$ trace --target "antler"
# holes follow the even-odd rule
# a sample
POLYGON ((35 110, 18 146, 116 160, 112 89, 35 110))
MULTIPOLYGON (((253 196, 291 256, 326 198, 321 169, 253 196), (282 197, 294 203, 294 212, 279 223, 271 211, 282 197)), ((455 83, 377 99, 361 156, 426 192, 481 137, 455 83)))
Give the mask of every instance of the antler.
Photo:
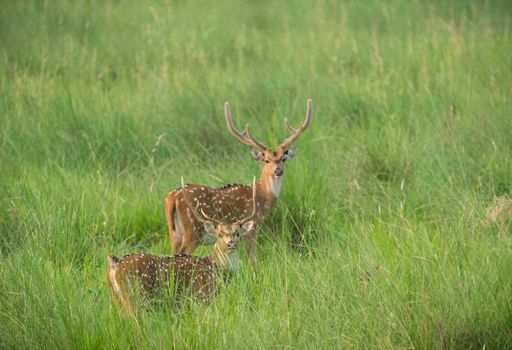
POLYGON ((254 175, 253 180, 253 197, 252 195, 253 203, 253 210, 250 216, 247 217, 236 222, 236 224, 238 224, 240 225, 254 218, 256 214, 256 208, 257 210, 256 203, 256 178, 254 175))
POLYGON ((311 121, 313 109, 312 100, 308 98, 307 105, 307 112, 306 117, 303 123, 296 129, 292 127, 287 118, 286 117, 284 121, 287 128, 292 134, 287 138, 280 143, 279 148, 287 149, 292 143, 296 141, 301 134, 309 125, 311 121))
POLYGON ((181 181, 183 194, 183 198, 186 204, 192 212, 199 222, 203 223, 206 221, 218 222, 215 220, 206 215, 202 209, 200 209, 202 216, 202 218, 196 210, 199 205, 199 201, 198 203, 196 207, 196 208, 189 202, 187 197, 183 177, 181 177, 181 181))
POLYGON ((269 149, 266 145, 258 141, 254 138, 250 132, 249 128, 249 124, 246 124, 245 128, 243 133, 241 133, 234 127, 232 118, 230 108, 229 102, 225 102, 225 115, 228 129, 234 137, 244 144, 250 146, 254 147, 262 151, 269 149))

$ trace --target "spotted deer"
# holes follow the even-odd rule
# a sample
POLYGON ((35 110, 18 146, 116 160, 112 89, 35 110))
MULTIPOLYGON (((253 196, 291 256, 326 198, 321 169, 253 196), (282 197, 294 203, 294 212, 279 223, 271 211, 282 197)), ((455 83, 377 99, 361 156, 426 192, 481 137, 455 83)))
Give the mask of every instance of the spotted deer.
MULTIPOLYGON (((259 179, 256 183, 257 192, 255 217, 253 221, 255 227, 267 217, 274 206, 280 193, 285 162, 293 158, 295 154, 295 148, 289 148, 310 124, 313 110, 312 101, 308 99, 306 117, 297 129, 292 126, 286 117, 284 122, 291 135, 280 143, 277 148, 273 150, 253 137, 247 123, 243 133, 237 130, 234 126, 229 103, 225 102, 225 116, 228 130, 239 141, 252 148, 251 156, 264 164, 259 179)), ((187 190, 190 194, 191 201, 199 208, 211 216, 221 218, 225 220, 236 220, 246 215, 250 209, 251 201, 251 185, 229 184, 216 189, 196 184, 187 184, 187 190)), ((169 232, 173 248, 176 253, 192 253, 199 244, 213 244, 200 221, 195 219, 183 201, 183 189, 178 189, 169 193, 165 200, 165 212, 168 224, 169 232)), ((243 237, 249 253, 249 264, 254 267, 256 263, 256 235, 254 228, 243 237)))
POLYGON ((167 291, 174 294, 178 302, 180 296, 187 292, 205 303, 209 302, 215 293, 220 280, 228 281, 229 273, 238 269, 238 257, 237 246, 241 237, 253 229, 256 206, 256 199, 257 185, 254 177, 252 189, 253 210, 250 216, 229 224, 209 217, 200 209, 200 215, 188 199, 188 191, 185 187, 182 178, 182 187, 184 203, 197 221, 202 223, 207 234, 216 241, 212 252, 207 256, 194 256, 184 253, 172 256, 166 256, 162 257, 144 253, 133 253, 120 258, 112 255, 108 255, 108 263, 107 278, 114 300, 121 305, 122 309, 128 312, 134 311, 137 297, 144 301, 158 298, 167 291))

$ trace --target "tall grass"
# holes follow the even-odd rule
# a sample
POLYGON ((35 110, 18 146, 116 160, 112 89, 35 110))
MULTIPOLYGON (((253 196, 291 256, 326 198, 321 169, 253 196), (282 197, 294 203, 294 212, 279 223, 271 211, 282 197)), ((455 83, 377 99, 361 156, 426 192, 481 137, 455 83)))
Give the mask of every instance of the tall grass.
MULTIPOLYGON (((0 348, 373 348, 507 348, 512 346, 512 231, 509 221, 488 224, 484 216, 494 197, 512 194, 512 76, 511 5, 506 1, 482 2, 450 1, 372 1, 360 2, 314 1, 232 3, 228 1, 57 1, 3 2, 0 9, 0 348), (281 197, 270 218, 258 233, 258 270, 255 276, 245 264, 209 307, 198 305, 178 311, 155 309, 129 319, 118 314, 108 291, 105 275, 107 253, 123 254, 134 251, 171 254, 162 204, 167 192, 179 186, 179 178, 215 186, 230 182, 248 183, 261 170, 246 148, 229 135, 223 121, 222 102, 230 100, 237 125, 249 122, 258 138, 273 145, 287 135, 281 119, 287 115, 295 125, 304 116, 307 97, 315 102, 314 122, 297 143, 297 156, 287 165, 281 197)), ((196 253, 205 255, 210 249, 202 246, 196 253)))

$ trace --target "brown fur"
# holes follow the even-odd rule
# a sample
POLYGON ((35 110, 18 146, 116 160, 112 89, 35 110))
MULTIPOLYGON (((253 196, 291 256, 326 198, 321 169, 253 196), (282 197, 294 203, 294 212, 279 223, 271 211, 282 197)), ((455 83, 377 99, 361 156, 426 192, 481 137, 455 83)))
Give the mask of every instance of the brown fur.
POLYGON ((144 302, 164 296, 165 290, 174 293, 177 299, 186 292, 204 302, 208 302, 215 293, 217 281, 216 276, 218 272, 207 257, 192 256, 187 254, 161 257, 143 253, 133 253, 120 259, 113 257, 118 260, 117 264, 110 263, 107 272, 109 285, 114 299, 125 310, 130 312, 134 310, 135 302, 139 297, 144 302), (175 290, 170 290, 171 286, 175 290))
MULTIPOLYGON (((227 221, 235 221, 247 216, 252 210, 252 185, 236 185, 219 189, 190 184, 186 186, 188 199, 198 210, 202 210, 210 217, 227 221)), ((202 243, 206 233, 203 226, 188 209, 183 200, 182 189, 170 192, 165 201, 165 210, 171 242, 175 253, 191 253, 202 243), (176 223, 174 218, 177 214, 183 225, 184 233, 177 232, 176 223)), ((255 224, 258 225, 271 211, 277 198, 268 191, 266 182, 260 181, 256 183, 257 189, 255 224)), ((255 234, 254 230, 244 237, 250 253, 255 251, 255 234)))
MULTIPOLYGON (((247 124, 243 135, 234 127, 229 104, 226 101, 225 108, 226 121, 228 129, 234 137, 246 145, 254 148, 251 153, 256 160, 264 163, 259 180, 256 184, 257 193, 256 204, 256 212, 253 221, 257 227, 270 213, 280 193, 281 183, 285 162, 293 158, 296 149, 290 147, 310 124, 312 115, 312 101, 308 99, 306 119, 296 128, 292 127, 286 118, 285 124, 291 135, 281 142, 275 151, 253 138, 247 124)), ((238 220, 251 211, 252 201, 252 187, 248 185, 230 185, 215 189, 199 185, 186 185, 187 196, 193 205, 199 210, 203 210, 208 217, 231 221, 238 220)), ((165 201, 165 211, 171 240, 173 248, 176 253, 192 253, 200 243, 204 243, 205 231, 197 218, 190 214, 190 208, 184 205, 182 188, 169 193, 165 201)), ((249 252, 249 261, 252 266, 256 266, 256 235, 254 229, 246 235, 244 240, 249 252)))
POLYGON ((144 253, 133 253, 120 258, 109 254, 108 259, 107 278, 113 298, 120 305, 123 310, 130 312, 134 310, 135 303, 138 298, 145 302, 163 296, 165 292, 173 294, 178 301, 183 294, 188 294, 204 302, 209 302, 216 292, 219 279, 223 276, 228 276, 227 272, 238 269, 238 257, 237 248, 241 236, 252 230, 254 222, 250 218, 230 224, 219 223, 215 226, 209 219, 203 222, 208 234, 216 239, 213 251, 208 256, 202 257, 185 254, 161 257, 144 253))

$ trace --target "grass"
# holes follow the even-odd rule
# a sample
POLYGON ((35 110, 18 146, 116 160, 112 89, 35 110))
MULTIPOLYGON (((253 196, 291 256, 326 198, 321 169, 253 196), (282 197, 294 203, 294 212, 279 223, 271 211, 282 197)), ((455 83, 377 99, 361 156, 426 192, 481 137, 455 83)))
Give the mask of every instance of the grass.
MULTIPOLYGON (((485 218, 495 196, 512 195, 512 110, 510 96, 512 89, 512 8, 507 1, 470 2, 462 1, 327 1, 261 2, 245 3, 193 1, 57 1, 4 2, 0 6, 0 277, 0 348, 455 348, 510 348, 512 344, 512 226, 509 219, 491 224, 485 218), (167 192, 179 186, 180 175, 187 181, 215 186, 235 182, 247 183, 261 170, 246 148, 229 135, 223 121, 223 101, 230 100, 237 126, 249 121, 255 136, 274 145, 287 135, 282 120, 287 115, 295 126, 304 115, 306 98, 313 98, 315 109, 312 124, 297 143, 297 156, 287 165, 281 197, 270 218, 258 233, 258 272, 255 278, 245 260, 240 272, 209 307, 198 305, 180 312, 156 309, 129 319, 119 315, 111 299, 105 279, 106 255, 143 251, 171 254, 162 203, 167 192)), ((196 253, 205 255, 210 249, 202 246, 196 253)))

